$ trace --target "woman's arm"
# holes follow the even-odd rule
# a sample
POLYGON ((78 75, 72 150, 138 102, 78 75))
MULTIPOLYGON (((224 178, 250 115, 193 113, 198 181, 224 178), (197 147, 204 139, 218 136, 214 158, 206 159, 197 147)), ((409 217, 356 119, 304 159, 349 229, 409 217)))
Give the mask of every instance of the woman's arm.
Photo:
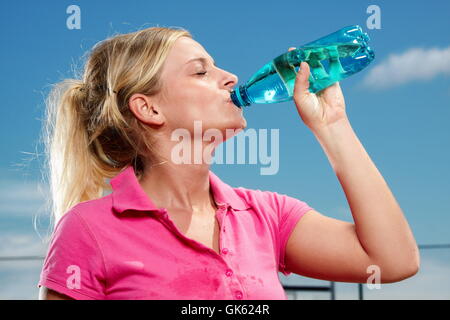
POLYGON ((419 257, 418 248, 412 233, 400 207, 384 179, 374 164, 354 132, 348 120, 344 119, 324 129, 314 133, 326 154, 338 178, 347 198, 355 224, 355 230, 361 245, 374 263, 386 270, 404 269, 408 273, 417 270, 419 263, 419 257))
POLYGON ((381 273, 381 282, 395 282, 414 275, 418 270, 420 261, 418 249, 412 233, 402 211, 384 180, 357 137, 347 119, 343 119, 322 130, 313 131, 326 154, 343 188, 355 223, 353 224, 326 217, 317 212, 310 212, 301 219, 290 236, 286 249, 286 265, 292 272, 318 278, 335 281, 365 282, 368 277, 367 267, 371 265, 379 266, 381 273))
POLYGON ((44 286, 41 286, 39 292, 39 300, 74 300, 74 299, 70 297, 53 290, 48 288, 44 286))
POLYGON ((345 101, 338 82, 317 94, 309 92, 309 65, 302 63, 296 79, 294 90, 294 100, 300 116, 305 124, 310 128, 325 152, 339 180, 348 201, 354 221, 353 224, 326 217, 314 210, 302 218, 296 226, 289 239, 286 248, 286 265, 292 272, 339 281, 363 282, 367 277, 367 267, 374 264, 380 268, 382 282, 398 281, 413 275, 418 271, 420 261, 418 248, 412 233, 401 209, 386 183, 357 137, 351 126, 345 111, 345 101))

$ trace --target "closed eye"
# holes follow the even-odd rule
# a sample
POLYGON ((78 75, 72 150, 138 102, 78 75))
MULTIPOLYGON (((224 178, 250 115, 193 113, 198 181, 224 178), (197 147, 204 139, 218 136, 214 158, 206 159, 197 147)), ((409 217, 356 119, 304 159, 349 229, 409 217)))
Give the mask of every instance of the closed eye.
POLYGON ((196 75, 204 75, 208 72, 205 71, 203 72, 196 73, 196 75))

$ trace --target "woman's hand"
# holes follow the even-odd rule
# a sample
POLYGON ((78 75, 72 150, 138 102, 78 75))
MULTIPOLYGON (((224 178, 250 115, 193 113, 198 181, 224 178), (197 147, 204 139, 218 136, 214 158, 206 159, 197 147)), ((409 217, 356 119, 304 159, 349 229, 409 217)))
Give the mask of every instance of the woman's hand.
MULTIPOLYGON (((316 94, 309 92, 309 80, 310 70, 309 66, 306 62, 302 62, 296 77, 294 89, 294 96, 293 98, 300 116, 307 127, 309 127, 313 132, 327 127, 336 122, 343 119, 347 119, 345 108, 345 101, 338 81, 337 82, 316 94)), ((290 51, 296 49, 292 47, 288 50, 290 51)))

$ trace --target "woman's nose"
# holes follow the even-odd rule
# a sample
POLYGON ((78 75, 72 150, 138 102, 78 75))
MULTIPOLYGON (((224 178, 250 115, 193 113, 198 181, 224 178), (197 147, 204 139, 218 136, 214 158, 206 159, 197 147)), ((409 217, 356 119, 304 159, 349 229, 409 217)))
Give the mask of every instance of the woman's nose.
POLYGON ((228 72, 228 78, 226 80, 225 85, 231 89, 238 83, 238 78, 235 74, 231 73, 228 72))

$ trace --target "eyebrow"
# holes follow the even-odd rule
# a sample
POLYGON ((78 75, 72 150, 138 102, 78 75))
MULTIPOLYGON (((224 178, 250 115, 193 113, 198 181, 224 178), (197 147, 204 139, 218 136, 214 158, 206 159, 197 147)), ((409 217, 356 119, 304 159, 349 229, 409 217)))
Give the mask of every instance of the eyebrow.
MULTIPOLYGON (((197 58, 194 58, 187 61, 186 64, 187 64, 194 61, 200 61, 205 64, 209 61, 205 58, 201 57, 197 58)), ((217 67, 214 60, 213 59, 213 64, 216 68, 217 67)))

